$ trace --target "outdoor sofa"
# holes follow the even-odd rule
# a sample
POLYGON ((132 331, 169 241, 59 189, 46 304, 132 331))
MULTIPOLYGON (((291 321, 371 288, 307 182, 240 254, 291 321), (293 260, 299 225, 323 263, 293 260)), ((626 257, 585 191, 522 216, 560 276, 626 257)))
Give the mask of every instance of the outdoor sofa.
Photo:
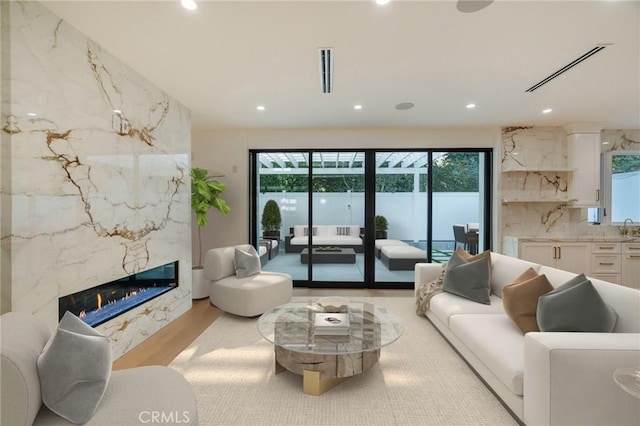
MULTIPOLYGON (((364 229, 356 225, 314 225, 311 229, 311 242, 313 248, 328 246, 333 246, 343 248, 352 248, 357 253, 364 253, 363 238, 360 236, 364 234, 364 229)), ((290 234, 285 236, 285 253, 299 253, 309 245, 309 228, 305 225, 297 225, 290 228, 290 234)))

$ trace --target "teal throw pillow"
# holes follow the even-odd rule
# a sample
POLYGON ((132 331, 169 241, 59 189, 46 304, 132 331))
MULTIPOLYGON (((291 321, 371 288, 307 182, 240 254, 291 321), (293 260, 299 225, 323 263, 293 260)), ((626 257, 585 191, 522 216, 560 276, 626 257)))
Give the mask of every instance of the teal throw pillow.
POLYGON ((457 295, 482 304, 491 304, 490 299, 490 269, 489 258, 485 257, 469 262, 463 258, 455 251, 448 262, 443 281, 443 291, 457 295))
POLYGON ((591 282, 581 273, 572 279, 539 298, 536 316, 539 329, 543 332, 612 332, 617 320, 617 313, 605 303, 591 282))

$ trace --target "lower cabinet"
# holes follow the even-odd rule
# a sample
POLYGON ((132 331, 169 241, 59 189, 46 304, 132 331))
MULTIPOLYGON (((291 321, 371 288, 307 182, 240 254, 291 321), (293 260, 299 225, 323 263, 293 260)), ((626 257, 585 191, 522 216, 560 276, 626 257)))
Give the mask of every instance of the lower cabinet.
POLYGON ((640 243, 622 243, 621 263, 621 284, 633 288, 640 289, 640 243))
POLYGON ((520 258, 528 261, 561 269, 576 273, 583 273, 587 274, 590 270, 591 243, 573 242, 521 242, 518 249, 520 258))
POLYGON ((518 257, 532 262, 557 268, 576 273, 582 273, 591 277, 633 288, 640 289, 640 243, 602 242, 535 242, 519 241, 518 246, 518 257))

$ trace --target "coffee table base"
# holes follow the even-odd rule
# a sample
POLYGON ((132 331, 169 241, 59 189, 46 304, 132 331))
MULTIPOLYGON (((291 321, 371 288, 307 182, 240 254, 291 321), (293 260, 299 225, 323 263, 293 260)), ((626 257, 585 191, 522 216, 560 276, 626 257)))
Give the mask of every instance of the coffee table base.
POLYGON ((303 376, 303 393, 318 396, 343 382, 348 378, 362 373, 377 363, 380 355, 380 350, 370 351, 359 353, 336 355, 322 355, 303 353, 292 351, 276 346, 275 351, 275 374, 286 370, 303 376))

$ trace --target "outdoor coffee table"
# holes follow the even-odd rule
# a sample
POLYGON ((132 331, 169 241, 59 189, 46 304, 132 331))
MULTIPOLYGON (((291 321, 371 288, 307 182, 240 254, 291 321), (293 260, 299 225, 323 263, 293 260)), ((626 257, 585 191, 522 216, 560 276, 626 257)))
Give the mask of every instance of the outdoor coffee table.
MULTIPOLYGON (((356 257, 355 250, 350 248, 344 248, 328 251, 316 248, 312 249, 313 264, 339 263, 340 264, 352 264, 356 262, 356 257)), ((309 252, 306 248, 301 251, 300 258, 302 264, 309 264, 309 252)))
POLYGON ((334 336, 318 335, 314 334, 314 315, 319 312, 324 312, 315 305, 312 299, 304 302, 294 302, 276 307, 265 313, 258 319, 258 330, 265 339, 274 345, 276 374, 286 370, 303 376, 303 393, 313 395, 319 395, 332 388, 348 378, 362 373, 378 362, 381 348, 394 342, 400 337, 403 331, 403 326, 400 320, 385 308, 371 303, 355 301, 349 302, 347 310, 350 322, 350 327, 347 335, 334 336))

